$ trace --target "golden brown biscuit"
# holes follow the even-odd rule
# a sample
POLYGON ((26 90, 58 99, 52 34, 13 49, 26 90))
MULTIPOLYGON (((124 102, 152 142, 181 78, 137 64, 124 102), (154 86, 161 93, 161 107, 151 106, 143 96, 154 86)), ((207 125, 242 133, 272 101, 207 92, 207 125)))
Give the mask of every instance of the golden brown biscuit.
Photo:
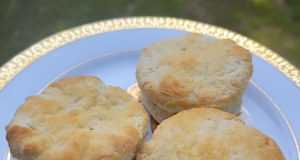
POLYGON ((72 160, 80 160, 84 159, 88 160, 105 159, 132 159, 136 150, 144 139, 145 133, 145 128, 148 122, 148 117, 146 112, 138 102, 131 96, 119 87, 105 86, 103 82, 96 77, 88 76, 77 76, 65 78, 57 82, 50 84, 40 95, 28 97, 22 105, 17 110, 10 124, 6 126, 7 133, 6 137, 9 145, 12 156, 19 159, 42 160, 55 160, 59 159, 72 160))
POLYGON ((284 160, 285 158, 282 152, 274 140, 273 140, 256 129, 246 126, 243 121, 234 115, 220 110, 209 108, 195 108, 183 111, 163 121, 156 129, 150 141, 145 142, 137 154, 137 160, 152 160, 156 159, 173 160, 180 160, 184 159, 191 160, 255 160, 284 160))
POLYGON ((138 84, 143 93, 157 106, 166 111, 172 113, 197 107, 206 107, 217 108, 221 110, 225 110, 234 114, 238 114, 241 107, 241 98, 251 76, 253 70, 251 54, 245 49, 239 46, 233 41, 228 39, 220 40, 213 40, 201 35, 193 33, 189 33, 156 42, 144 48, 140 56, 137 67, 136 74, 138 84))

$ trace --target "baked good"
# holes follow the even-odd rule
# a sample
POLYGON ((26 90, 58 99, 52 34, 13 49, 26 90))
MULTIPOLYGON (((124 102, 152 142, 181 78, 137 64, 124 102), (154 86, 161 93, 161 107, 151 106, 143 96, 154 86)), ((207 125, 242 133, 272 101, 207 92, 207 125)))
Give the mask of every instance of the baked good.
POLYGON ((10 124, 6 126, 6 138, 8 142, 12 156, 15 158, 25 160, 55 160, 59 159, 72 160, 116 159, 121 160, 128 160, 134 158, 136 150, 145 139, 146 129, 145 129, 148 122, 148 117, 147 113, 139 103, 125 91, 118 87, 111 86, 107 86, 98 78, 91 76, 76 76, 74 77, 68 77, 51 84, 39 95, 26 98, 25 102, 18 108, 10 124))
POLYGON ((145 142, 137 154, 137 160, 169 159, 176 160, 188 159, 215 160, 264 160, 268 159, 273 160, 284 160, 285 158, 282 152, 274 140, 269 137, 258 130, 245 125, 243 121, 234 115, 220 110, 209 108, 195 108, 183 111, 163 121, 154 132, 151 141, 145 142))
MULTIPOLYGON (((160 109, 171 114, 179 112, 183 110, 199 107, 206 107, 215 108, 235 114, 239 114, 242 102, 241 98, 244 91, 253 72, 252 59, 251 54, 245 49, 237 45, 234 41, 227 39, 220 40, 208 38, 202 35, 194 33, 188 33, 155 42, 144 48, 139 58, 136 73, 138 84, 143 94, 160 109)), ((159 122, 168 117, 160 117, 152 116, 159 122)), ((145 101, 142 101, 145 106, 145 101)))
POLYGON ((176 114, 175 112, 171 113, 173 112, 168 112, 164 110, 159 107, 148 98, 144 95, 146 94, 141 94, 140 98, 144 105, 146 110, 153 116, 151 117, 156 117, 156 121, 158 122, 162 122, 163 120, 176 114))

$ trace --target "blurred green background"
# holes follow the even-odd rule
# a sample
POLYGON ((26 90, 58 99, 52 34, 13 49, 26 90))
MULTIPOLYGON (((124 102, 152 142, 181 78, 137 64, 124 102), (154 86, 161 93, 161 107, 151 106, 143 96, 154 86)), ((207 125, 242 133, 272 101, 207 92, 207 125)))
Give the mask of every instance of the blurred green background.
POLYGON ((132 16, 165 16, 189 19, 211 24, 226 28, 246 36, 257 41, 278 53, 300 69, 300 0, 200 0, 60 0, 0 0, 0 66, 20 52, 38 41, 57 32, 73 27, 87 23, 113 18, 132 16))

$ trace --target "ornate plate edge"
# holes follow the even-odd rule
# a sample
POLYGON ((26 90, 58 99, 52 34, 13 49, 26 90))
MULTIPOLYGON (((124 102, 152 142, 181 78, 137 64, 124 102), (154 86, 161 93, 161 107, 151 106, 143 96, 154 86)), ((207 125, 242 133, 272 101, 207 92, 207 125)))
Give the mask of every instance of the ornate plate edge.
POLYGON ((213 36, 217 38, 229 38, 233 40, 238 44, 268 62, 280 71, 295 83, 300 88, 300 71, 296 67, 276 53, 262 45, 246 37, 226 29, 219 27, 191 20, 167 17, 128 17, 126 18, 119 18, 100 21, 87 24, 66 30, 48 37, 34 44, 18 54, 6 63, 0 68, 0 90, 20 71, 32 62, 50 51, 63 45, 78 39, 100 33, 124 29, 141 28, 166 28, 183 30, 213 36))

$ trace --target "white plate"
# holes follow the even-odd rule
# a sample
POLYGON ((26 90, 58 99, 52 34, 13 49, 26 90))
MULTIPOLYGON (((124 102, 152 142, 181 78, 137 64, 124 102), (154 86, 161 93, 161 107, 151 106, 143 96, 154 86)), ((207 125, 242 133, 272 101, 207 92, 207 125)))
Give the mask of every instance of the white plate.
POLYGON ((278 144, 288 160, 300 160, 299 155, 299 150, 300 126, 299 128, 300 118, 298 115, 300 112, 300 78, 299 71, 275 53, 255 42, 233 32, 213 26, 197 22, 172 18, 141 17, 137 18, 129 18, 117 19, 93 23, 71 29, 49 37, 32 46, 23 52, 3 66, 0 71, 0 145, 0 160, 12 159, 9 155, 9 149, 5 137, 5 127, 10 121, 17 107, 24 102, 25 97, 37 94, 51 82, 67 76, 76 75, 93 75, 102 79, 106 84, 111 85, 119 86, 126 90, 131 85, 136 83, 135 72, 138 57, 142 48, 154 41, 184 33, 189 31, 206 34, 213 37, 222 38, 231 38, 241 45, 249 49, 253 54, 254 73, 246 90, 243 96, 243 112, 240 117, 245 120, 246 124, 258 129, 274 139, 278 144))

